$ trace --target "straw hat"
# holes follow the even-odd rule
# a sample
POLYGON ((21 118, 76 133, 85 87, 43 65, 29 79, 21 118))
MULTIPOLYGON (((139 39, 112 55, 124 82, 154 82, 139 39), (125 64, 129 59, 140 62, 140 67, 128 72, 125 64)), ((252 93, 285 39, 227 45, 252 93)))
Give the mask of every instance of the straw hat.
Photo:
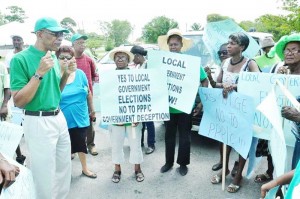
POLYGON ((134 57, 134 55, 129 51, 123 47, 116 47, 118 48, 114 48, 110 53, 109 56, 113 61, 114 59, 114 57, 116 53, 121 52, 127 54, 129 57, 129 63, 133 61, 134 57))
POLYGON ((261 45, 261 47, 262 49, 268 47, 273 47, 275 44, 274 40, 270 37, 266 37, 262 40, 261 45))
POLYGON ((183 37, 181 31, 178 29, 170 29, 167 34, 168 35, 163 35, 158 37, 158 45, 161 50, 169 51, 169 47, 167 43, 169 37, 173 35, 177 35, 183 38, 182 39, 183 46, 181 50, 181 51, 185 51, 192 47, 193 43, 194 42, 190 39, 183 37))

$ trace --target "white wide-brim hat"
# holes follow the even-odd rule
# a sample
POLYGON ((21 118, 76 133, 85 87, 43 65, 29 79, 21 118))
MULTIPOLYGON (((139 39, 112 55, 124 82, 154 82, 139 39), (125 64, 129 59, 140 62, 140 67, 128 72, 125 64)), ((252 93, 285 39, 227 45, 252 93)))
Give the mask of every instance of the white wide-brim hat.
POLYGON ((158 37, 158 45, 161 50, 169 51, 169 47, 167 41, 168 43, 168 38, 173 35, 177 35, 181 37, 182 39, 183 47, 182 45, 181 51, 185 51, 192 47, 193 43, 194 42, 190 39, 183 37, 181 31, 178 29, 170 29, 167 34, 168 35, 163 35, 158 37))
POLYGON ((118 48, 114 48, 110 53, 109 56, 113 61, 114 59, 114 57, 116 53, 121 52, 127 54, 129 57, 129 63, 133 61, 134 57, 134 55, 129 51, 123 47, 116 47, 118 48))

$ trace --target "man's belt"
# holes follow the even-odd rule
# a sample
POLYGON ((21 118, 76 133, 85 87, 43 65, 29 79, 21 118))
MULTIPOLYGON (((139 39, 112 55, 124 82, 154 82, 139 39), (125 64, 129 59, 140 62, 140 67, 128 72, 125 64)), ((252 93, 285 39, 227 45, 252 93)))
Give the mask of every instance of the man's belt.
POLYGON ((25 115, 36 116, 53 116, 58 115, 58 114, 60 111, 60 109, 55 109, 57 110, 49 111, 33 111, 25 110, 24 113, 25 115))

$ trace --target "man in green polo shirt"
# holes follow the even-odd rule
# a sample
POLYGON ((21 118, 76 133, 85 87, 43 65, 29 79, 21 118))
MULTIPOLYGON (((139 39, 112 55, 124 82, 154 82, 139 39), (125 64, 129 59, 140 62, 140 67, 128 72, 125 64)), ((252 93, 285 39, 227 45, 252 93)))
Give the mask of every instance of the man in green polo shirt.
POLYGON ((57 51, 62 41, 64 32, 67 33, 70 31, 61 27, 55 19, 45 17, 37 20, 35 25, 34 32, 36 35, 36 43, 28 48, 15 55, 11 61, 10 68, 11 88, 14 104, 18 107, 24 109, 25 116, 23 124, 26 143, 30 154, 30 167, 33 177, 36 190, 37 198, 49 199, 58 198, 66 198, 70 188, 71 174, 71 159, 69 158, 71 153, 70 146, 70 141, 67 124, 64 116, 58 108, 61 95, 61 91, 64 87, 70 73, 76 69, 76 64, 71 64, 61 76, 60 71, 60 67, 56 57, 51 51, 57 51))

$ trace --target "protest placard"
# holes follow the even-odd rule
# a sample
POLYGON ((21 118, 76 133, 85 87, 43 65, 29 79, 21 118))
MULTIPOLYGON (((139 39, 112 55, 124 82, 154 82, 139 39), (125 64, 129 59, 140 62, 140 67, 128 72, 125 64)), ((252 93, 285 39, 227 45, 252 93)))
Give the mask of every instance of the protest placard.
POLYGON ((253 101, 251 97, 235 92, 230 93, 226 99, 222 96, 222 89, 200 88, 199 93, 204 110, 204 113, 200 125, 199 134, 219 141, 234 148, 241 156, 246 159, 249 151, 252 140, 252 128, 254 116, 253 101))
POLYGON ((244 50, 243 55, 247 57, 252 58, 256 55, 260 48, 260 47, 256 41, 243 29, 235 22, 231 19, 226 19, 228 20, 225 20, 214 22, 207 23, 207 24, 204 29, 203 41, 213 59, 216 64, 220 65, 221 63, 218 55, 217 52, 222 44, 227 43, 229 38, 230 34, 240 32, 242 32, 248 35, 249 41, 249 45, 245 51, 244 50))
POLYGON ((23 134, 23 129, 21 126, 11 123, 4 121, 2 122, 0 122, 0 152, 7 155, 7 156, 11 158, 14 156, 16 148, 17 148, 18 144, 19 144, 23 134))
MULTIPOLYGON (((268 73, 260 73, 246 72, 242 72, 239 77, 238 90, 239 92, 249 96, 253 97, 254 101, 254 108, 258 106, 268 94, 274 86, 277 80, 287 87, 294 97, 299 96, 300 84, 300 75, 288 75, 268 73)), ((260 112, 256 110, 254 120, 254 132, 253 136, 264 139, 270 140, 272 125, 268 119, 260 112)), ((284 120, 284 128, 283 130, 286 142, 287 145, 293 147, 295 143, 295 137, 291 132, 291 128, 292 122, 288 120, 284 120)), ((281 89, 276 89, 275 92, 277 104, 280 108, 284 106, 292 106, 292 104, 280 90, 281 89)))
POLYGON ((122 70, 104 71, 101 75, 102 79, 100 84, 101 96, 101 120, 102 124, 112 124, 127 123, 153 121, 166 121, 170 119, 168 97, 167 80, 165 72, 158 69, 141 69, 137 70, 122 70))
POLYGON ((153 50, 148 50, 148 68, 159 68, 166 71, 168 91, 169 91, 169 103, 170 107, 174 108, 186 113, 190 114, 194 105, 196 94, 197 93, 200 81, 200 61, 201 61, 199 57, 170 52, 153 50))

